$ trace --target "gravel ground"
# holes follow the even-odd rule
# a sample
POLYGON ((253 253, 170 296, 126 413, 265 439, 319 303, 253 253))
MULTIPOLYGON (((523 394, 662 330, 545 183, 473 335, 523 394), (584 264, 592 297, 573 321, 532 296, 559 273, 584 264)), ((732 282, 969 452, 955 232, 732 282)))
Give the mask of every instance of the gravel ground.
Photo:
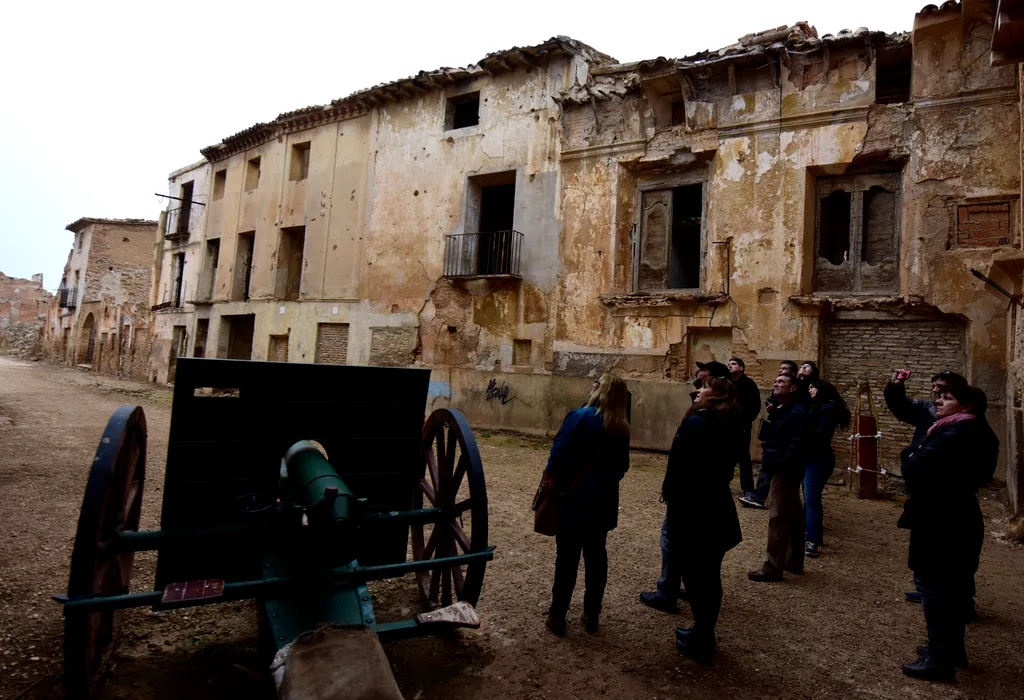
MULTIPOLYGON (((534 534, 529 506, 549 443, 505 434, 479 437, 489 494, 491 542, 499 547, 488 569, 478 610, 484 623, 480 630, 386 644, 399 684, 408 699, 451 698, 731 697, 736 698, 938 698, 1023 697, 1024 666, 1018 633, 1024 623, 1021 604, 1024 550, 997 536, 1005 527, 1002 492, 982 493, 989 531, 978 577, 979 621, 969 628, 967 643, 972 667, 951 687, 904 679, 898 667, 925 638, 920 608, 901 600, 910 576, 905 564, 907 535, 894 527, 901 506, 894 500, 860 502, 839 486, 826 490, 826 555, 808 562, 805 575, 777 584, 750 584, 744 573, 762 562, 767 513, 740 509, 745 541, 725 557, 725 600, 719 630, 719 659, 709 670, 680 657, 672 643, 674 626, 690 624, 689 610, 675 617, 641 607, 636 594, 651 588, 659 570, 658 534, 662 511, 657 498, 665 461, 662 455, 635 452, 622 488, 620 527, 609 536, 610 575, 600 633, 587 636, 578 620, 579 600, 573 602, 569 637, 556 639, 542 626, 554 567, 553 540, 534 534)), ((142 527, 157 527, 171 399, 164 389, 0 357, 0 698, 61 698, 61 611, 48 597, 65 589, 74 532, 89 464, 106 421, 117 405, 139 403, 146 409, 150 444, 142 527)), ((255 608, 250 602, 158 613, 143 609, 127 612, 118 662, 103 691, 104 698, 271 698, 256 651, 255 608)), ((401 619, 417 612, 413 577, 373 585, 379 618, 401 619)), ((133 590, 152 584, 153 556, 138 555, 133 590)))

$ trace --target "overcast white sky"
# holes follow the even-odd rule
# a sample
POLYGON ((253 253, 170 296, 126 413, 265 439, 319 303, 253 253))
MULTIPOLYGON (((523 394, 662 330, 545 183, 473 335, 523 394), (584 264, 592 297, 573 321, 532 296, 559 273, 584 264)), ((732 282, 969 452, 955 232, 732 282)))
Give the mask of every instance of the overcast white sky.
POLYGON ((817 27, 820 35, 863 26, 889 32, 911 30, 914 15, 927 0, 792 0, 784 3, 759 0, 599 3, 520 0, 509 2, 370 2, 181 0, 158 4, 144 1, 37 2, 7 2, 0 17, 0 271, 19 278, 43 271, 47 289, 56 289, 73 237, 64 227, 81 216, 156 219, 165 204, 152 193, 166 191, 168 173, 201 159, 199 149, 258 122, 299 107, 323 103, 373 85, 442 66, 466 66, 492 51, 538 43, 559 34, 579 39, 624 62, 659 56, 677 57, 734 43, 741 35, 803 20, 817 27))

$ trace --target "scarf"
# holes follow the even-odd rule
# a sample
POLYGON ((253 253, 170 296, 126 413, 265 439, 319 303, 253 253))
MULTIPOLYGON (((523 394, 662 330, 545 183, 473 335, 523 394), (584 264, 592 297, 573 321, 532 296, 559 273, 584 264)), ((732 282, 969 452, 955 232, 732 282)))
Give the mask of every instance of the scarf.
POLYGON ((977 417, 973 414, 965 412, 960 412, 949 416, 939 419, 927 430, 926 437, 930 437, 935 430, 940 429, 938 428, 976 418, 977 417))

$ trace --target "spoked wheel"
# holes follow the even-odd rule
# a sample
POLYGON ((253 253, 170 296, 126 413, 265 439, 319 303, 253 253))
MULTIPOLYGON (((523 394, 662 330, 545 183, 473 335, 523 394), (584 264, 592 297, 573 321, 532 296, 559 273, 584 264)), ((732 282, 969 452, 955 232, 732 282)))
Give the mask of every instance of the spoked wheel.
MULTIPOLYGON (((110 545, 118 532, 138 530, 143 495, 147 434, 143 408, 127 406, 118 409, 111 418, 102 437, 91 468, 79 520, 72 557, 67 596, 72 599, 85 596, 107 596, 129 593, 134 553, 116 553, 110 545)), ((120 611, 80 612, 66 610, 64 649, 64 677, 67 698, 89 698, 98 690, 111 661, 117 637, 120 618, 120 611)))
MULTIPOLYGON (((482 464, 476 442, 468 423, 462 413, 454 409, 438 409, 431 414, 424 425, 422 449, 424 472, 414 497, 413 509, 436 507, 451 513, 451 518, 441 522, 412 526, 412 550, 414 560, 432 559, 485 550, 487 546, 487 498, 482 464)), ((480 561, 465 565, 440 568, 416 574, 422 601, 428 607, 449 606, 458 599, 476 605, 480 595, 486 562, 480 561)))

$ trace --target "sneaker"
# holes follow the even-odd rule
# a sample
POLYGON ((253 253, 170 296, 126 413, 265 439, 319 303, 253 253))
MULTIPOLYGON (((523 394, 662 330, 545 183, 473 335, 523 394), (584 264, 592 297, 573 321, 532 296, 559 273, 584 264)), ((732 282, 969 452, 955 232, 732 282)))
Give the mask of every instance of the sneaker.
POLYGON ((821 548, 818 544, 811 542, 807 542, 805 548, 805 556, 812 558, 816 558, 820 556, 821 552, 821 548))
POLYGON ((640 602, 649 607, 666 613, 675 614, 679 612, 676 603, 663 596, 657 592, 642 592, 639 596, 640 602))
POLYGON ((564 637, 567 632, 566 621, 564 617, 558 619, 549 613, 545 622, 546 627, 557 636, 564 637))
POLYGON ((922 594, 913 590, 912 592, 905 592, 904 597, 906 601, 914 603, 922 603, 922 594))
POLYGON ((738 499, 743 506, 746 507, 758 509, 764 509, 765 505, 763 501, 758 500, 755 494, 749 492, 746 493, 738 499))

